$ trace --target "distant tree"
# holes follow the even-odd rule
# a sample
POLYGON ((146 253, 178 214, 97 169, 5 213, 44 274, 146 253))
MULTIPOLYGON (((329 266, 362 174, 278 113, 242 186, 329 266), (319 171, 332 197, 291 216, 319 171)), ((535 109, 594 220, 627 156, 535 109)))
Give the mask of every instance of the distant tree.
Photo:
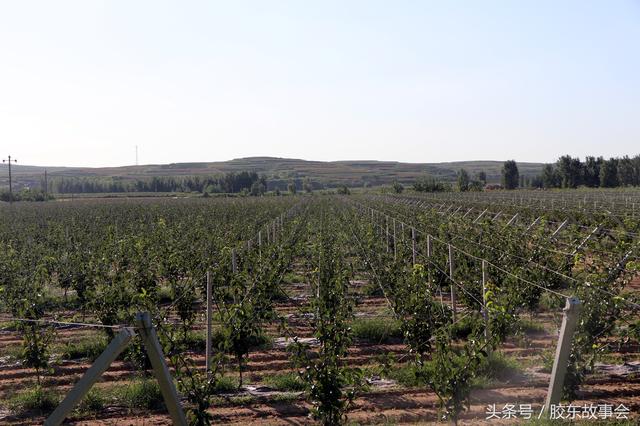
POLYGON ((295 196, 296 192, 297 192, 295 183, 291 182, 287 185, 288 192, 295 196))
POLYGON ((600 184, 600 179, 599 175, 601 166, 603 160, 602 156, 597 158, 592 156, 588 156, 585 158, 585 162, 583 166, 583 182, 585 186, 592 187, 598 187, 600 184))
POLYGON ((559 181, 559 177, 555 168, 553 164, 546 164, 543 166, 541 178, 542 180, 542 184, 544 188, 554 188, 560 186, 559 181))
POLYGON ((624 156, 618 160, 617 169, 617 173, 618 177, 619 185, 624 186, 633 186, 638 184, 636 172, 634 167, 634 163, 632 159, 628 156, 624 156))
POLYGON ((486 184, 487 180, 486 173, 485 171, 481 171, 477 173, 477 180, 483 183, 484 184, 486 184))
POLYGON ((262 183, 259 181, 257 181, 252 184, 250 192, 252 196, 256 196, 263 195, 266 191, 266 186, 262 183))
POLYGON ((557 168, 560 178, 562 188, 575 188, 583 183, 583 166, 579 158, 573 158, 568 155, 560 157, 557 163, 557 168))
POLYGON ((394 180, 392 187, 395 193, 399 194, 403 192, 404 191, 404 187, 401 183, 396 180, 395 182, 394 180))
POLYGON ((543 186, 543 179, 542 175, 535 175, 537 176, 533 176, 530 181, 530 187, 535 188, 542 188, 543 186))
POLYGON ((467 171, 463 169, 460 169, 457 174, 457 186, 459 191, 464 192, 468 191, 469 190, 469 186, 470 180, 469 175, 467 171))
POLYGON ((484 189, 484 185, 485 185, 482 181, 476 180, 472 180, 469 185, 468 188, 469 191, 478 192, 482 191, 484 189))
POLYGON ((342 195, 346 195, 350 194, 350 190, 349 189, 346 185, 343 185, 339 187, 338 186, 337 193, 342 195))
POLYGON ((433 177, 431 176, 426 176, 418 179, 413 185, 413 189, 418 192, 443 192, 448 190, 447 186, 433 177))
POLYGON ((313 190, 313 186, 310 179, 308 177, 304 179, 303 186, 303 190, 308 193, 311 193, 313 190))
POLYGON ((515 160, 510 160, 505 162, 504 162, 502 170, 502 183, 505 189, 514 189, 518 187, 519 178, 519 174, 517 166, 515 160))
POLYGON ((600 186, 602 187, 609 188, 618 186, 619 182, 618 179, 618 160, 614 158, 609 158, 611 159, 603 161, 600 172, 600 186))

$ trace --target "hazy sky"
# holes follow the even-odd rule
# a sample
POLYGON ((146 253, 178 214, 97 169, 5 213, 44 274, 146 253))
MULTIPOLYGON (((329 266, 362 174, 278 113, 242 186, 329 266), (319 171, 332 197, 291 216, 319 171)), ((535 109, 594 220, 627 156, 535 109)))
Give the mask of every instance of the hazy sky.
POLYGON ((0 2, 0 156, 13 155, 23 164, 104 166, 134 164, 137 144, 141 163, 226 160, 239 157, 265 155, 319 160, 370 159, 427 162, 481 159, 532 161, 554 161, 560 154, 609 156, 640 153, 640 2, 631 0, 529 1, 252 1, 50 1, 8 0, 0 2))

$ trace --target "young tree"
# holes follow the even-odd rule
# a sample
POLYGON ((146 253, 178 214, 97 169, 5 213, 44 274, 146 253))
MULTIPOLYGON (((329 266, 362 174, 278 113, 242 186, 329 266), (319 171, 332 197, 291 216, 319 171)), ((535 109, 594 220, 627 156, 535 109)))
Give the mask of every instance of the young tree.
POLYGON ((515 160, 509 160, 504 163, 502 170, 502 181, 504 188, 509 190, 514 189, 518 187, 519 179, 519 174, 517 166, 515 160))
POLYGON ((396 181, 393 182, 393 186, 392 186, 395 193, 399 194, 403 192, 404 190, 404 186, 396 180, 396 181))
POLYGON ((467 171, 463 169, 460 169, 457 174, 457 184, 459 191, 464 192, 465 192, 469 190, 469 186, 470 180, 469 175, 467 171))
POLYGON ((484 184, 486 184, 487 179, 486 174, 486 172, 482 171, 481 171, 477 173, 477 181, 479 181, 483 183, 484 184))

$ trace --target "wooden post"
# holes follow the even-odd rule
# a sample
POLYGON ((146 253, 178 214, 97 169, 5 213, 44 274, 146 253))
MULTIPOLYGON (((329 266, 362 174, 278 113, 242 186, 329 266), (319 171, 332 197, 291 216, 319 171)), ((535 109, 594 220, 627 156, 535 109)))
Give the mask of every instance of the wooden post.
POLYGON ((563 320, 558 341, 552 373, 545 404, 545 411, 549 411, 551 405, 557 405, 561 400, 563 387, 570 354, 573 335, 577 324, 581 306, 581 302, 576 297, 571 297, 566 299, 566 305, 563 311, 563 320))
POLYGON ((397 248, 396 229, 396 221, 394 217, 393 222, 393 242, 394 256, 394 260, 398 259, 397 258, 397 248))
POLYGON ((139 329, 139 333, 142 339, 153 368, 154 374, 157 380, 166 405, 174 425, 187 426, 187 421, 179 400, 177 392, 168 368, 159 342, 154 328, 152 327, 150 314, 147 312, 141 312, 136 315, 136 323, 139 329))
POLYGON ((389 223, 388 216, 385 216, 386 228, 386 251, 387 253, 390 251, 389 244, 390 246, 389 231, 389 223))
POLYGON ((452 244, 448 244, 449 260, 450 287, 450 291, 452 310, 452 314, 453 312, 452 319, 454 323, 456 320, 456 296, 455 291, 454 272, 454 268, 453 249, 451 245, 452 244))
POLYGON ((206 334, 205 371, 209 377, 211 369, 212 345, 212 286, 210 274, 210 270, 207 270, 206 275, 206 334))
POLYGON ((411 229, 412 241, 412 262, 414 266, 416 263, 416 235, 415 228, 412 227, 411 229))
POLYGON ((427 245, 426 250, 427 248, 426 255, 429 259, 430 258, 432 254, 432 246, 431 235, 427 235, 427 245))
POLYGON ((237 273, 237 263, 236 250, 234 249, 233 248, 231 253, 232 259, 232 271, 234 274, 237 273))
POLYGON ((485 325, 484 336, 487 342, 489 338, 489 322, 487 306, 487 299, 486 295, 487 291, 487 264, 486 260, 482 260, 482 286, 483 302, 482 313, 485 325))
POLYGON ((92 365, 84 374, 51 415, 44 422, 44 426, 56 426, 61 424, 67 416, 89 391, 111 364, 120 354, 126 347, 135 335, 133 328, 124 328, 118 333, 92 365))

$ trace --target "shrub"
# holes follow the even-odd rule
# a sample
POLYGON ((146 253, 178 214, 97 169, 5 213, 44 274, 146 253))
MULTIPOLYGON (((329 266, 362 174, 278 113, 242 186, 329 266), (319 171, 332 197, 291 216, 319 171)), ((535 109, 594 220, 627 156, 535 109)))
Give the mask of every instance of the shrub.
POLYGON ((163 398, 158 384, 154 381, 146 379, 142 379, 133 382, 126 387, 125 387, 121 396, 123 404, 132 409, 147 409, 149 410, 162 408, 164 405, 163 398))
POLYGON ((292 372, 288 373, 271 376, 266 378, 266 383, 270 386, 277 390, 282 391, 303 391, 305 388, 305 384, 297 373, 292 372))
POLYGON ((103 337, 93 337, 85 338, 77 342, 67 342, 62 349, 61 355, 63 359, 70 360, 82 359, 86 358, 92 361, 94 360, 104 351, 108 344, 107 340, 103 337))
POLYGON ((15 397, 11 405, 13 410, 20 412, 38 411, 42 414, 47 414, 53 411, 59 403, 60 399, 58 395, 51 391, 45 389, 40 386, 37 386, 24 392, 15 397))

